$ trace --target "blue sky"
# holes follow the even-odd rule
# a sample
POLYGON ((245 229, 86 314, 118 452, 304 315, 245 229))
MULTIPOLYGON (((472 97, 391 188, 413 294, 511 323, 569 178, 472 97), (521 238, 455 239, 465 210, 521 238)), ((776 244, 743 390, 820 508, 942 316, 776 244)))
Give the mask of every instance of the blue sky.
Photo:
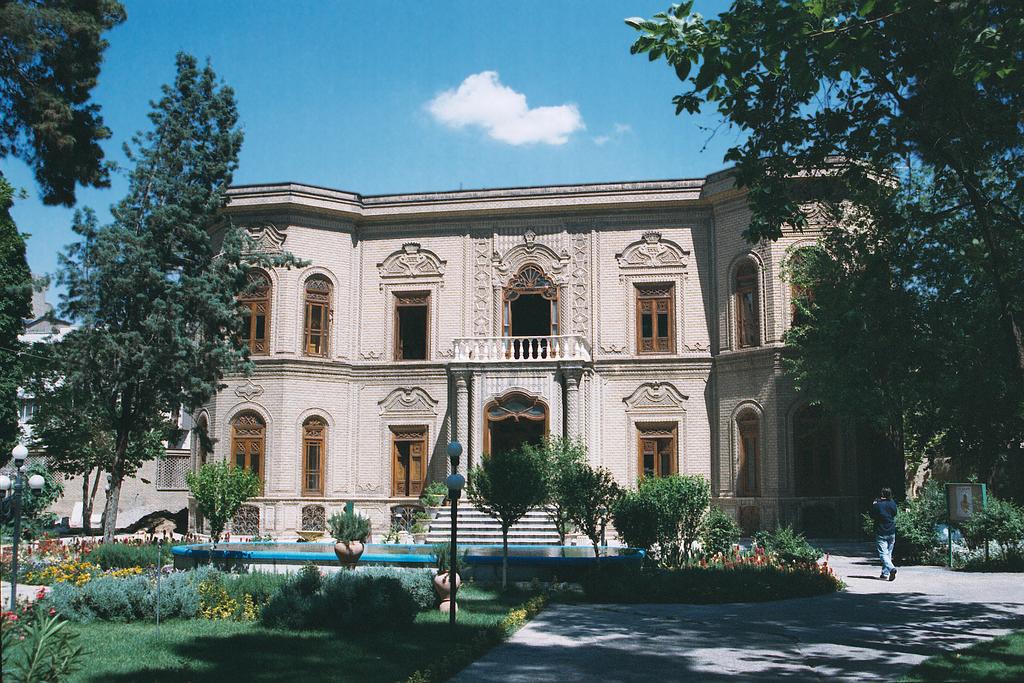
MULTIPOLYGON (((174 54, 181 49, 211 62, 219 76, 234 88, 246 137, 234 183, 294 181, 372 194, 566 183, 693 177, 721 169, 724 150, 738 139, 734 131, 722 130, 709 141, 717 116, 675 117, 671 99, 682 87, 667 64, 628 54, 635 32, 622 22, 628 16, 650 16, 667 8, 669 2, 585 2, 349 2, 146 0, 125 2, 129 20, 107 35, 110 43, 94 95, 114 136, 104 146, 108 159, 123 163, 121 144, 146 125, 149 103, 172 77, 174 54)), ((17 160, 5 159, 1 169, 15 187, 25 188, 29 197, 16 202, 13 213, 20 230, 29 234, 28 259, 34 273, 55 272, 58 251, 74 237, 69 227, 73 210, 41 206, 30 171, 17 160)), ((118 175, 109 190, 78 190, 78 206, 92 206, 105 221, 108 207, 125 194, 126 182, 118 175)), ((709 17, 722 10, 727 2, 698 0, 694 8, 709 17)))

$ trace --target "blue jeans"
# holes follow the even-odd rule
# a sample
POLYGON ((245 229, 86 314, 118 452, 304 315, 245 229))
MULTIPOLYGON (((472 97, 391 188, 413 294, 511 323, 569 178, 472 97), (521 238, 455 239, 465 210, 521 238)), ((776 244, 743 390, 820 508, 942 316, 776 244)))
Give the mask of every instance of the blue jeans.
POLYGON ((895 544, 895 534, 889 535, 880 535, 876 536, 876 545, 879 558, 883 566, 882 574, 886 578, 895 568, 892 562, 892 554, 895 544))

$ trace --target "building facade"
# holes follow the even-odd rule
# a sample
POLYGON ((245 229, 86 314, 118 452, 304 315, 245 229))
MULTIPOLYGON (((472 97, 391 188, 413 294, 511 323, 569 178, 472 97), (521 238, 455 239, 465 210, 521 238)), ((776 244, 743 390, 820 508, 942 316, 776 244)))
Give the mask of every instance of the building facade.
POLYGON ((446 443, 455 438, 467 448, 462 467, 474 465, 486 454, 549 434, 577 436, 586 443, 591 463, 609 468, 621 485, 635 486, 639 477, 697 473, 709 479, 716 501, 749 531, 783 522, 813 529, 815 523, 849 530, 858 499, 858 470, 851 432, 799 398, 783 371, 783 337, 791 322, 793 293, 782 275, 787 259, 816 240, 812 229, 751 247, 741 236, 750 219, 745 196, 725 172, 700 179, 371 196, 295 184, 240 186, 229 190, 228 216, 252 235, 262 251, 289 251, 309 265, 256 272, 247 296, 244 335, 256 364, 253 376, 234 378, 195 418, 215 445, 208 453, 194 439, 193 464, 224 458, 260 473, 265 489, 236 519, 235 532, 283 534, 315 527, 350 500, 373 519, 375 530, 387 529, 393 507, 414 502, 425 484, 447 476, 446 443))

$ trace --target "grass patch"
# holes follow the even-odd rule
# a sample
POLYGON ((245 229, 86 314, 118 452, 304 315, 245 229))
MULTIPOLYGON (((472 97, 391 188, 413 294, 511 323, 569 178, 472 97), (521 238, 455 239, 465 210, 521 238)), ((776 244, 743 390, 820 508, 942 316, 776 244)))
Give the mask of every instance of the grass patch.
POLYGON ((128 624, 98 623, 67 625, 80 636, 79 642, 89 653, 84 666, 71 680, 77 683, 194 682, 227 683, 231 681, 277 682, 301 677, 304 682, 333 681, 402 681, 417 673, 417 681, 441 680, 464 667, 502 639, 495 636, 515 629, 510 622, 522 623, 522 605, 535 594, 514 591, 503 593, 467 585, 459 589, 459 622, 453 634, 447 622, 447 616, 436 611, 421 612, 410 627, 369 632, 354 627, 348 631, 293 631, 268 629, 252 622, 177 620, 161 624, 159 633, 152 622, 128 624))
POLYGON ((914 683, 928 681, 963 681, 1014 682, 1024 680, 1024 631, 1018 631, 1008 635, 983 642, 961 650, 931 657, 912 669, 903 680, 906 683, 914 683))

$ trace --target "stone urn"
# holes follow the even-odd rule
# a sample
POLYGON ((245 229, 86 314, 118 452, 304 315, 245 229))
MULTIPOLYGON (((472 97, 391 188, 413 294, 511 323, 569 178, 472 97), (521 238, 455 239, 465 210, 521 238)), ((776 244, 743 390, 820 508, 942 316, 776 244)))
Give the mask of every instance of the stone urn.
MULTIPOLYGON (((434 589, 436 594, 441 599, 439 610, 443 613, 448 613, 452 607, 451 596, 451 585, 448 572, 437 573, 433 580, 434 589)), ((458 588, 462 584, 460 576, 456 573, 455 576, 455 587, 458 588)))
POLYGON ((334 547, 336 555, 341 565, 348 567, 354 567, 358 561, 364 550, 364 544, 360 541, 349 541, 347 542, 336 542, 334 547))

